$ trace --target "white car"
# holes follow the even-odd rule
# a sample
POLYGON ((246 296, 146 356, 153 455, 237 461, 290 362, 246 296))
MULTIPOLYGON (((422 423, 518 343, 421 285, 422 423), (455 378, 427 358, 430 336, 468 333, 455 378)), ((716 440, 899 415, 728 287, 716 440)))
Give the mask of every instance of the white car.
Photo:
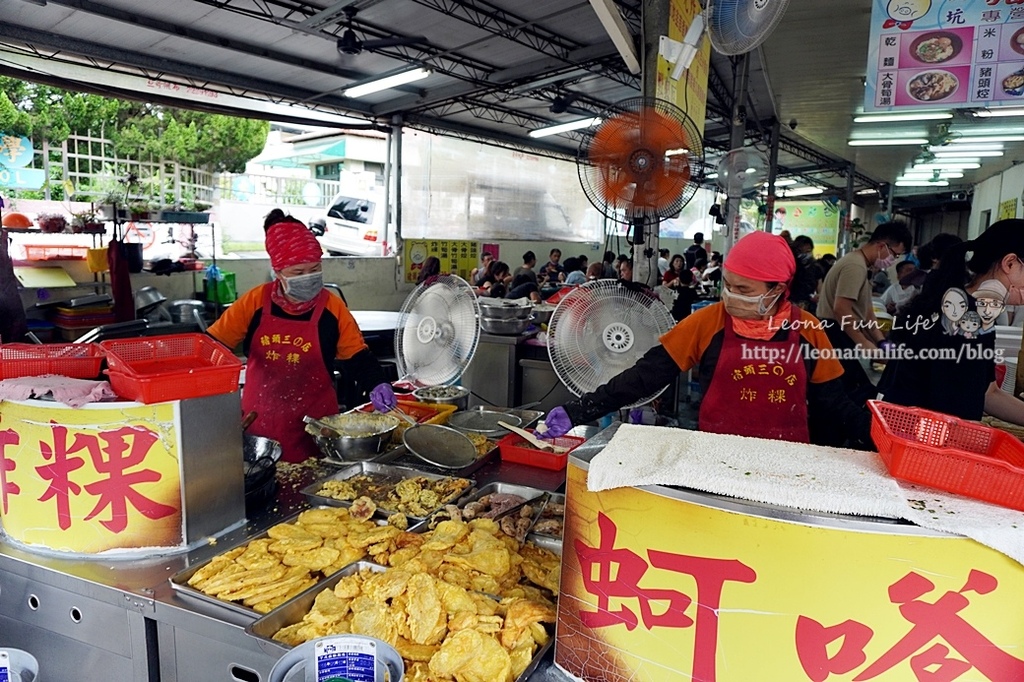
MULTIPOLYGON (((393 250, 393 245, 388 240, 386 221, 386 209, 381 192, 360 196, 342 193, 333 198, 323 219, 322 233, 317 236, 324 249, 331 255, 372 256, 379 257, 389 255, 393 250)), ((319 221, 310 224, 315 233, 319 232, 314 223, 319 221)))

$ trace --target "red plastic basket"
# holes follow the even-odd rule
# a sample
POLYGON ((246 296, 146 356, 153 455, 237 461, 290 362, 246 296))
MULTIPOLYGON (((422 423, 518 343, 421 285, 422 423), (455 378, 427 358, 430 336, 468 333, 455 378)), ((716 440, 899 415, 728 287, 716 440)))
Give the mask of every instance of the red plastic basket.
POLYGON ((242 362, 224 346, 205 334, 180 334, 105 341, 100 344, 106 351, 111 385, 119 396, 148 404, 152 403, 193 398, 237 391, 242 362))
POLYGON ((877 401, 868 401, 873 417, 871 431, 872 437, 892 477, 1018 510, 1024 511, 1024 443, 1005 432, 986 425, 936 412, 877 401))
POLYGON ((546 440, 556 446, 569 448, 568 452, 562 453, 553 453, 536 449, 518 434, 509 434, 498 441, 500 456, 502 460, 553 470, 561 470, 566 468, 569 452, 584 442, 584 438, 572 436, 564 436, 546 440))
POLYGON ((0 379, 4 379, 51 374, 74 378, 93 379, 99 377, 104 355, 103 349, 95 344, 49 344, 41 345, 13 343, 0 346, 0 379))

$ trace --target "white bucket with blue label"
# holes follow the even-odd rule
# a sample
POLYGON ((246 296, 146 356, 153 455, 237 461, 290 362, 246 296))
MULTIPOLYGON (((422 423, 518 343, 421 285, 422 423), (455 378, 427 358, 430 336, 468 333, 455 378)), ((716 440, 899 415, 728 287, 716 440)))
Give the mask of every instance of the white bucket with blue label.
POLYGON ((280 659, 271 670, 269 682, 402 682, 404 675, 404 661, 394 648, 382 640, 362 635, 345 634, 314 639, 291 650, 280 659))
POLYGON ((22 650, 18 649, 0 647, 0 682, 39 682, 39 665, 37 659, 31 654, 22 650))

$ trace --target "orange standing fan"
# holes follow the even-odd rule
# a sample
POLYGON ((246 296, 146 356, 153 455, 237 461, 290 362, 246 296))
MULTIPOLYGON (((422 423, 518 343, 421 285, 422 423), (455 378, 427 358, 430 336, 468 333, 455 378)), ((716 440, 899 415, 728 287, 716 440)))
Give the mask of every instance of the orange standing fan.
POLYGON ((640 97, 620 101, 601 115, 602 122, 589 134, 585 133, 578 152, 578 169, 582 187, 589 201, 610 220, 630 222, 632 229, 632 243, 643 242, 645 226, 657 225, 662 219, 676 217, 695 194, 699 184, 695 179, 703 175, 704 154, 701 136, 694 123, 681 109, 664 100, 640 97))

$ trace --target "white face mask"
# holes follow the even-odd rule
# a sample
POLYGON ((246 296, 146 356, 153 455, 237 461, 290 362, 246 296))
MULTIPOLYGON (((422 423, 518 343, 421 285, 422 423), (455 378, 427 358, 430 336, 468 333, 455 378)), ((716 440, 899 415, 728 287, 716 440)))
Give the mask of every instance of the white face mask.
POLYGON ((289 297, 297 301, 304 302, 309 301, 318 295, 323 288, 323 272, 314 272, 306 274, 289 277, 282 276, 284 293, 289 297))
POLYGON ((770 292, 756 296, 749 296, 732 293, 727 286, 723 286, 721 292, 722 301, 727 312, 734 317, 745 319, 755 319, 763 317, 776 303, 782 294, 781 290, 774 294, 770 292))

